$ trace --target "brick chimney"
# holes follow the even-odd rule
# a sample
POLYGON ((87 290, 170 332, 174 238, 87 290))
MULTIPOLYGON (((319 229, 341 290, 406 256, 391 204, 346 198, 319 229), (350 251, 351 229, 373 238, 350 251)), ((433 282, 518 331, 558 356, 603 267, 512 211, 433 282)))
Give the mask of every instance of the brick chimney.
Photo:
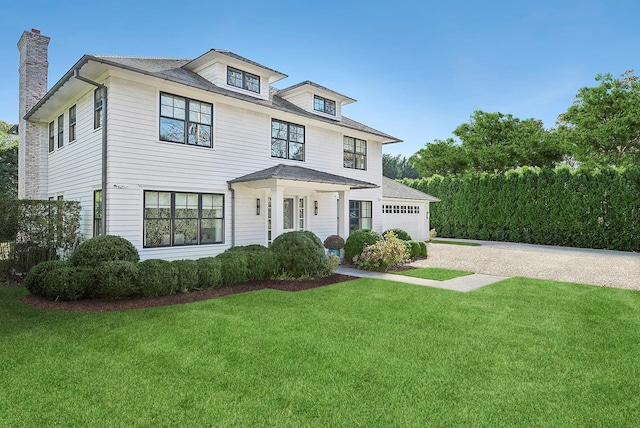
POLYGON ((41 35, 39 30, 34 29, 23 33, 17 45, 20 53, 19 80, 19 123, 18 198, 23 199, 47 199, 47 179, 48 149, 46 142, 47 125, 24 120, 24 115, 47 93, 48 61, 48 45, 51 38, 41 35))

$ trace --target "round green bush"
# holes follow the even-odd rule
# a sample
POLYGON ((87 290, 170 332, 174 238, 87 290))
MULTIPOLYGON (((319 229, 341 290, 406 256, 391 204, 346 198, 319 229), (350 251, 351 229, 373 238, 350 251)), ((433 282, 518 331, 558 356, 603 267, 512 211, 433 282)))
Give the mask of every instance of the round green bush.
POLYGON ((138 281, 140 294, 145 297, 155 297, 175 294, 178 290, 178 282, 177 273, 174 265, 169 261, 157 259, 149 259, 141 262, 137 265, 139 273, 138 281))
POLYGON ((388 230, 383 233, 383 235, 385 235, 389 232, 393 232, 396 234, 397 238, 404 241, 408 241, 412 240, 412 237, 407 232, 402 229, 398 228, 394 228, 388 230))
POLYGON ((176 292, 185 292, 197 290, 199 286, 199 277, 198 264, 196 260, 173 260, 171 263, 175 270, 176 274, 176 292))
POLYGON ((94 287, 89 292, 89 297, 96 298, 118 298, 135 296, 139 294, 139 287, 138 282, 139 272, 137 263, 121 260, 114 260, 100 263, 96 269, 96 276, 97 280, 94 287))
POLYGON ((79 299, 85 296, 85 289, 90 288, 95 278, 94 272, 93 268, 77 267, 67 265, 50 271, 44 276, 44 286, 42 290, 42 296, 50 300, 56 300, 70 301, 79 299))
POLYGON ((352 262, 354 257, 361 254, 365 247, 373 244, 382 239, 382 235, 378 231, 367 229, 361 229, 351 233, 347 239, 344 246, 345 258, 348 262, 352 262))
POLYGON ((111 235, 101 235, 82 242, 72 253, 69 260, 72 265, 77 266, 95 267, 102 262, 111 261, 126 261, 135 263, 139 261, 139 256, 138 252, 131 242, 119 236, 111 235))
POLYGON ((221 263, 222 285, 229 285, 247 281, 249 273, 248 264, 248 259, 251 255, 251 252, 247 251, 235 251, 237 252, 223 253, 215 257, 221 263))
POLYGON ((424 241, 419 241, 420 249, 421 247, 420 255, 427 257, 427 243, 424 241))
POLYGON ((45 286, 45 278, 48 273, 52 271, 69 265, 68 262, 60 260, 52 260, 39 263, 30 269, 24 280, 24 286, 34 295, 39 296, 43 296, 43 290, 45 286))
POLYGON ((406 242, 408 242, 410 247, 409 252, 409 257, 412 258, 419 256, 421 254, 421 250, 420 243, 417 241, 413 240, 405 241, 406 242))
POLYGON ((221 260, 211 257, 197 259, 198 277, 199 275, 198 285, 198 289, 205 289, 219 287, 222 285, 222 264, 221 260))
POLYGON ((251 252, 248 259, 248 280, 267 280, 272 278, 276 275, 278 268, 278 259, 276 254, 272 250, 267 251, 251 252))
POLYGON ((275 238, 270 248, 276 255, 278 262, 278 273, 282 275, 295 278, 304 277, 314 277, 322 275, 326 270, 326 258, 323 245, 319 238, 312 233, 307 231, 294 231, 282 234, 275 238))

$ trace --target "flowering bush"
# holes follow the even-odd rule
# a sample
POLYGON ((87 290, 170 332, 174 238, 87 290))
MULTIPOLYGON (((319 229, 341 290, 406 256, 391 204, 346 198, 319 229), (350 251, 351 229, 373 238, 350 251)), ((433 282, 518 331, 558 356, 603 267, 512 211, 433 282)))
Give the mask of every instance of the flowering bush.
POLYGON ((384 235, 384 239, 366 247, 359 256, 354 257, 354 265, 361 268, 369 270, 385 271, 392 267, 402 264, 408 261, 409 257, 409 253, 406 246, 403 241, 399 239, 394 232, 390 231, 384 235))
POLYGON ((328 249, 336 250, 340 250, 344 247, 345 243, 344 239, 341 236, 337 235, 329 235, 324 241, 324 247, 328 249))

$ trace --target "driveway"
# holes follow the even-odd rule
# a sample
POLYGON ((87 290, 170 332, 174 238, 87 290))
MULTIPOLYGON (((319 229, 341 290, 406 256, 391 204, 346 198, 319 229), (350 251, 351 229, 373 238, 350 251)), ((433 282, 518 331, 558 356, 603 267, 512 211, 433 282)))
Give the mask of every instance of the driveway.
POLYGON ((477 242, 481 246, 466 246, 436 243, 428 243, 428 258, 413 263, 419 267, 437 267, 472 271, 481 274, 511 277, 518 276, 640 290, 640 253, 632 253, 616 251, 585 249, 499 242, 454 240, 462 242, 477 242))

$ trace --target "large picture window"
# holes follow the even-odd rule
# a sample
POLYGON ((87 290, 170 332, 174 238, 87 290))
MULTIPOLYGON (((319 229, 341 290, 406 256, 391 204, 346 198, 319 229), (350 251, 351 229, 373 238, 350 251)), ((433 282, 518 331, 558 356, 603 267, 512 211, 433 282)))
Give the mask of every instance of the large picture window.
POLYGON ((366 162, 367 152, 366 141, 352 137, 344 136, 343 143, 344 149, 343 166, 346 168, 350 168, 364 170, 366 169, 366 162))
POLYGON ((152 247, 194 245, 222 243, 224 239, 224 194, 207 194, 176 192, 144 191, 144 247, 152 247))
POLYGON ((273 119, 272 124, 271 155, 273 157, 304 161, 305 130, 304 126, 273 119))
POLYGON ((372 229, 372 201, 349 201, 349 226, 350 232, 362 229, 372 229))
POLYGON ((160 140, 204 147, 212 147, 212 121, 213 105, 211 104, 161 92, 160 99, 160 140))
POLYGON ((255 75, 249 73, 232 67, 227 67, 227 83, 228 85, 240 88, 251 91, 256 93, 260 93, 260 80, 259 76, 255 75))

